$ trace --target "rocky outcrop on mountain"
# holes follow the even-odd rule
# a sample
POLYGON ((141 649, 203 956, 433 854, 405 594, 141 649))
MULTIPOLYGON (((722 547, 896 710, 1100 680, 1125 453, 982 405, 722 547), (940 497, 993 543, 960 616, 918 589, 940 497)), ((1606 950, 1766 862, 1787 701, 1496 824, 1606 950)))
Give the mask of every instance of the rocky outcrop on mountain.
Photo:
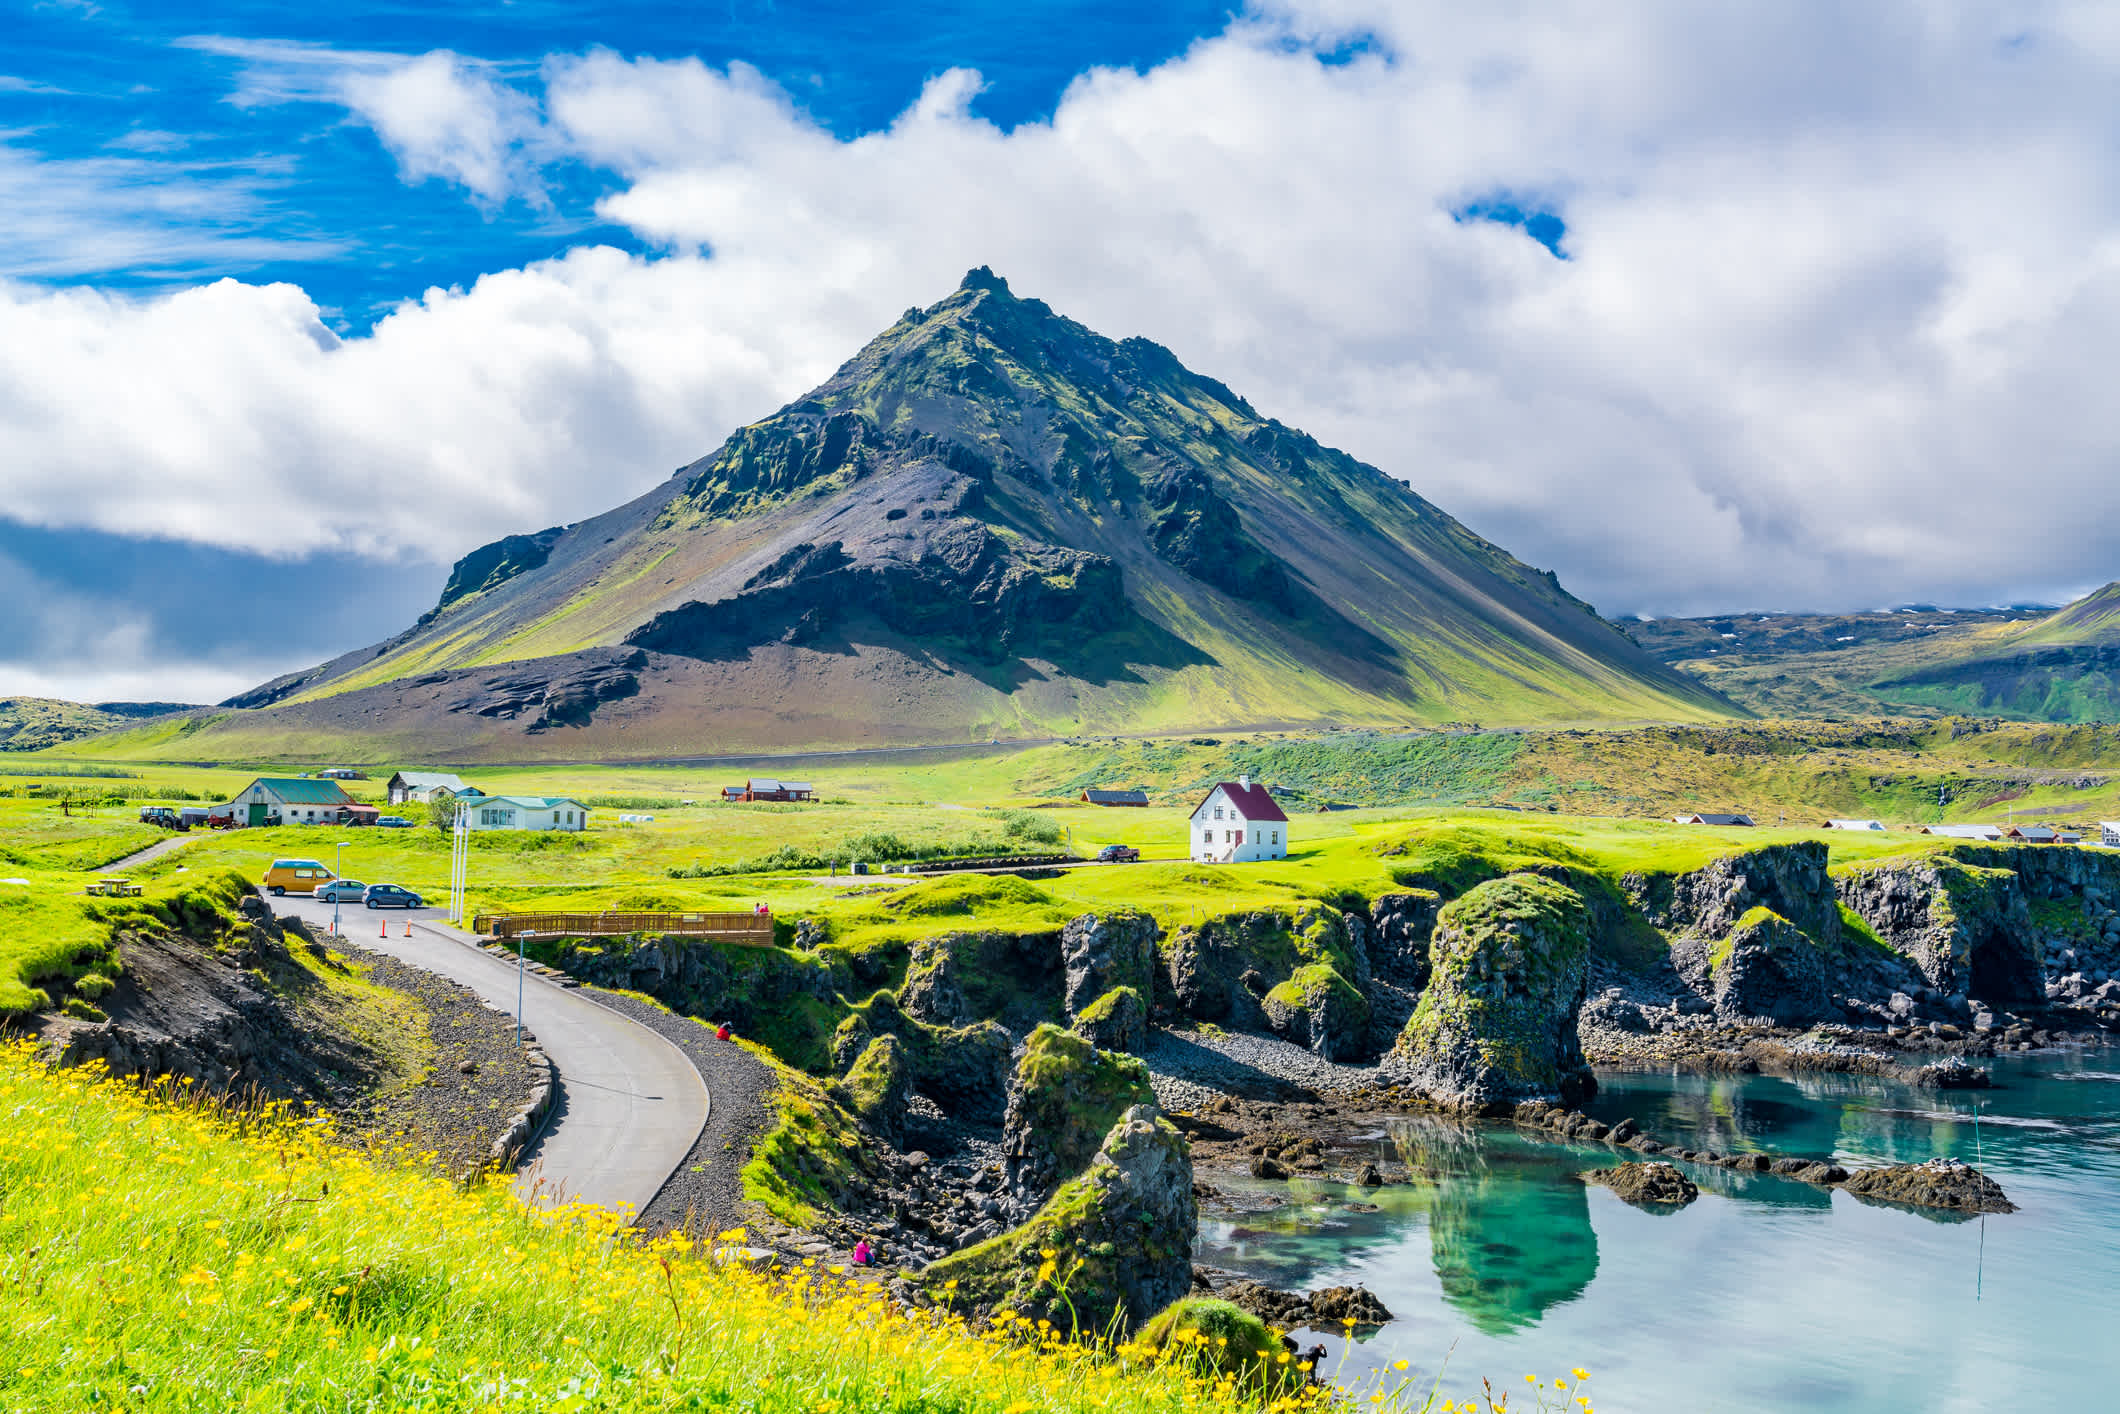
POLYGON ((1624 1201, 1651 1212, 1671 1212, 1690 1203, 1700 1194, 1697 1186, 1672 1164, 1661 1162, 1626 1162, 1614 1167, 1605 1167, 1583 1171, 1580 1176, 1585 1182, 1612 1188, 1624 1201))
POLYGON ((955 1301, 984 1312, 1002 1307, 1056 1322, 1062 1330, 1101 1331, 1114 1321, 1127 1330, 1186 1294, 1192 1283, 1191 1251, 1197 1220, 1192 1167, 1185 1139, 1152 1104, 1140 1104, 1121 1114, 1081 1175, 1064 1183, 1028 1223, 932 1264, 920 1274, 920 1285, 934 1292, 955 1281, 955 1301))
POLYGON ((1060 1181, 1084 1169, 1120 1114, 1137 1105, 1155 1103, 1145 1066, 1135 1058, 1098 1050, 1072 1034, 1046 1024, 1032 1032, 1010 1082, 1002 1136, 1010 1189, 1019 1197, 1040 1203, 1060 1181))
POLYGON ((2038 1003, 2044 1000, 2042 941, 2032 921, 2018 875, 2010 868, 1986 867, 1943 856, 1921 856, 1881 861, 1862 861, 1844 868, 1837 881, 1839 897, 1889 945, 1918 968, 1928 985, 1947 995, 1969 995, 2000 1004, 2038 1003))
POLYGON ((495 588, 517 576, 540 567, 549 559, 551 548, 568 527, 553 527, 531 535, 511 535, 476 549, 456 562, 436 606, 437 612, 471 595, 495 588))
POLYGON ((1855 1171, 1843 1184, 1846 1191, 1865 1200, 1956 1211, 1970 1214, 2015 1212, 2017 1206, 2008 1199, 2001 1186, 1970 1165, 1951 1158, 1940 1157, 1918 1164, 1899 1164, 1855 1171))
POLYGON ((1712 1001, 1717 1016, 1728 1023, 1758 1018, 1779 1026, 1807 1026, 1835 1013, 1827 989, 1826 965, 1818 945, 1788 920, 1760 906, 1741 917, 1721 940, 1685 939, 1673 947, 1673 963, 1697 993, 1712 1001))
POLYGON ((1442 909, 1431 944, 1433 978, 1398 1040, 1394 1060, 1413 1084, 1439 1103, 1474 1110, 1502 1107, 1527 1099, 1580 1097, 1594 1088, 1577 1033, 1577 1014, 1587 990, 1588 914, 1573 888, 1534 875, 1514 874, 1476 886, 1442 909))
POLYGON ((633 696, 640 690, 639 670, 646 666, 647 656, 638 650, 587 650, 578 654, 524 664, 456 686, 470 687, 468 695, 453 699, 448 711, 509 720, 527 717, 526 729, 537 733, 556 726, 585 726, 599 705, 633 696))

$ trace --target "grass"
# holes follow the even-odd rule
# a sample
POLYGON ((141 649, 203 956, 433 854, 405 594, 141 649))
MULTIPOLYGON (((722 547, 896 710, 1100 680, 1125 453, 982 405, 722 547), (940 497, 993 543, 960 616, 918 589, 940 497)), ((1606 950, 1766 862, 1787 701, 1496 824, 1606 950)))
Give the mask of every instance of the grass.
MULTIPOLYGON (((977 1331, 955 1315, 901 1311, 870 1287, 809 1264, 767 1271, 691 1257, 679 1243, 642 1244, 594 1209, 528 1210, 498 1181, 466 1189, 338 1147, 324 1124, 225 1112, 173 1086, 153 1094, 81 1071, 50 1073, 17 1048, 0 1055, 0 1193, 0 1319, 9 1331, 0 1406, 19 1411, 427 1410, 431 1411, 756 1410, 763 1414, 890 1410, 926 1414, 1177 1413, 1259 1408, 1259 1400, 1194 1344, 1158 1356, 1139 1343, 1091 1350, 1017 1320, 977 1331)), ((1433 1407, 1432 1397, 1393 1376, 1376 1405, 1391 1414, 1433 1407)))

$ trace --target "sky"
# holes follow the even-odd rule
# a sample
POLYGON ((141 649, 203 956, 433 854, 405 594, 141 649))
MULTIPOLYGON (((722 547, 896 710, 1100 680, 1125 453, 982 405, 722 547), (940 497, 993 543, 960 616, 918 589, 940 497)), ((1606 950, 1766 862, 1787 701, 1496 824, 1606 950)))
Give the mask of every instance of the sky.
POLYGON ((1384 469, 1613 616, 2061 601, 2120 575, 2120 401, 2109 392, 2120 335, 2120 8, 2107 3, 1438 3, 1374 0, 1134 3, 551 3, 136 6, 97 0, 0 0, 0 694, 208 701, 397 631, 433 602, 452 560, 493 538, 584 518, 629 499, 814 385, 909 305, 933 303, 977 264, 1109 336, 1147 335, 1273 414, 1384 469))

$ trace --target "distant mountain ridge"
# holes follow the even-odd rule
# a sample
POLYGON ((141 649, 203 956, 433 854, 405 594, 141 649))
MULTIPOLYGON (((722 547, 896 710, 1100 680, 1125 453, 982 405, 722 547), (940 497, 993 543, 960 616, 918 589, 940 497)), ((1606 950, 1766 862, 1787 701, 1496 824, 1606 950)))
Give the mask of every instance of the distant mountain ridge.
POLYGON ((1557 583, 1466 528, 1389 476, 1270 418, 1147 339, 1110 340, 1062 317, 981 267, 936 306, 908 311, 824 383, 627 505, 580 524, 504 538, 459 560, 435 609, 399 636, 244 693, 185 741, 188 754, 234 739, 366 738, 452 760, 566 753, 636 756, 1265 725, 1707 719, 1731 714, 1730 704, 1647 655, 1557 583))
POLYGON ((196 710, 192 704, 153 702, 108 702, 89 704, 37 697, 0 697, 0 752, 23 752, 34 751, 121 728, 143 719, 196 710))

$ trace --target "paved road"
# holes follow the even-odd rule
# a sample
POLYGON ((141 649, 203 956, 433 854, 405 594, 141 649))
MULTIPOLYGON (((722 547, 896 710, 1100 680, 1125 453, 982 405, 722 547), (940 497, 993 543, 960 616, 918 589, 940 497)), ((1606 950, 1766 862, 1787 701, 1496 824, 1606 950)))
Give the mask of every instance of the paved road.
MULTIPOLYGON (((554 1114, 526 1160, 518 1186, 528 1195, 579 1198, 638 1215, 686 1158, 709 1118, 709 1095, 694 1064, 672 1042, 582 994, 529 974, 520 979, 523 1017, 560 1075, 554 1114)), ((357 904, 340 908, 341 927, 348 940, 459 982, 511 1014, 517 1008, 518 969, 472 945, 471 935, 449 926, 436 909, 371 911, 357 904), (389 937, 378 936, 387 919, 389 937)), ((297 914, 320 929, 331 922, 332 906, 296 896, 271 900, 276 912, 297 914)))
POLYGON ((194 833, 174 833, 150 846, 106 865, 94 872, 110 875, 123 874, 171 853, 201 837, 204 832, 194 833))

